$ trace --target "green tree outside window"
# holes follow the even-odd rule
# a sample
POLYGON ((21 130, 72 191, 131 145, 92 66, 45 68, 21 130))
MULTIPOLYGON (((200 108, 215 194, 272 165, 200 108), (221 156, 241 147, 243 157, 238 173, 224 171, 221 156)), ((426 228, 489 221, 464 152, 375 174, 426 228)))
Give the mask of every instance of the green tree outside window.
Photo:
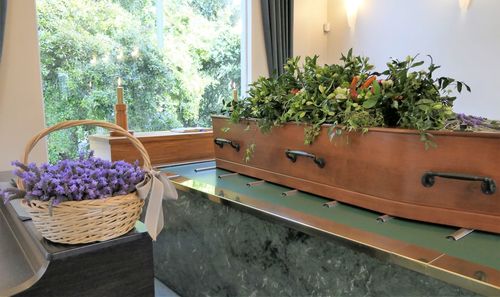
MULTIPOLYGON (((129 127, 135 131, 155 131, 187 126, 211 126, 210 114, 219 112, 222 106, 222 100, 231 98, 230 81, 240 82, 240 2, 232 0, 175 0, 161 1, 163 8, 163 46, 158 46, 157 29, 157 0, 37 0, 45 112, 47 125, 70 119, 95 119, 113 121, 117 79, 121 77, 125 92, 125 101, 129 107, 129 127)), ((79 127, 52 134, 49 138, 49 160, 54 163, 61 153, 72 156, 88 147, 87 137, 97 131, 90 127, 79 127)))

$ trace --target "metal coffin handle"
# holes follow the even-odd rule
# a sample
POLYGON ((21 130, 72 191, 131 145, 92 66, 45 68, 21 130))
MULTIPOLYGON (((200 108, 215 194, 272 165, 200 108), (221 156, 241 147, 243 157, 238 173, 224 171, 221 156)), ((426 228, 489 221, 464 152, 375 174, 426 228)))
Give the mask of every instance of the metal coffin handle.
POLYGON ((234 149, 235 149, 238 153, 240 149, 240 145, 239 144, 227 139, 219 138, 215 138, 214 141, 215 144, 217 145, 221 148, 223 148, 224 144, 228 144, 234 149))
POLYGON ((286 157, 292 161, 292 162, 296 162, 298 156, 301 156, 313 159, 314 162, 318 167, 323 168, 325 167, 326 163, 324 159, 313 154, 302 151, 292 150, 287 149, 285 152, 286 157))
POLYGON ((496 191, 496 183, 492 178, 479 176, 451 173, 429 172, 425 172, 421 179, 422 185, 425 187, 432 187, 435 182, 435 178, 438 177, 450 179, 470 181, 481 181, 481 189, 483 193, 487 195, 493 195, 496 191))

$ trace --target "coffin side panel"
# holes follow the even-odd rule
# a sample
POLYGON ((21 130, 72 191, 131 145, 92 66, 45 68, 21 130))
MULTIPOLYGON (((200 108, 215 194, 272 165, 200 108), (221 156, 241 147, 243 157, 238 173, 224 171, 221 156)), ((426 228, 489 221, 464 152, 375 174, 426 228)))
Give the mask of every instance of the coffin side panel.
POLYGON ((485 137, 470 137, 461 133, 437 133, 434 138, 438 148, 426 150, 418 133, 395 133, 388 129, 376 129, 365 134, 353 133, 336 137, 331 142, 328 137, 327 128, 323 128, 320 135, 312 145, 303 144, 304 135, 303 126, 290 124, 274 129, 271 133, 263 134, 259 132, 254 120, 238 124, 229 123, 226 119, 214 118, 214 136, 231 140, 240 144, 241 150, 237 151, 228 147, 215 147, 217 166, 285 185, 309 192, 392 215, 437 223, 500 232, 498 225, 500 217, 500 192, 488 196, 481 192, 481 183, 476 181, 468 181, 437 178, 433 187, 427 188, 422 185, 421 180, 423 174, 428 171, 433 171, 483 176, 487 176, 500 182, 500 171, 495 166, 500 163, 500 154, 496 153, 500 147, 500 137, 496 134, 485 135, 485 137), (313 162, 311 158, 298 157, 296 162, 290 161, 285 154, 286 149, 304 151, 324 159, 326 164, 323 169, 313 162), (255 143, 255 150, 249 162, 244 163, 245 150, 251 143, 255 143))
POLYGON ((423 206, 390 200, 385 199, 342 189, 291 177, 264 170, 222 160, 216 159, 217 167, 262 179, 275 183, 288 186, 303 191, 375 211, 397 217, 406 218, 433 223, 487 231, 496 233, 500 233, 500 216, 481 214, 427 206, 423 206))

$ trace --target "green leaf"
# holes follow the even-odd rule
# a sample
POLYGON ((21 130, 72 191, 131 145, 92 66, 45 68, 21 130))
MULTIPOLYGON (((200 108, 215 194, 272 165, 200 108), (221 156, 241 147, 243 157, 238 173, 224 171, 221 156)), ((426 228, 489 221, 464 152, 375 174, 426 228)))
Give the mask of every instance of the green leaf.
POLYGON ((420 100, 415 103, 416 105, 427 104, 433 104, 434 102, 433 100, 427 99, 422 99, 420 100))
POLYGON ((423 65, 424 63, 424 61, 420 61, 415 63, 414 62, 413 67, 417 67, 423 65))
POLYGON ((374 80, 372 84, 374 93, 376 95, 380 95, 381 88, 379 82, 376 80, 374 80))
POLYGON ((441 103, 435 103, 432 107, 433 109, 438 110, 442 109, 443 108, 443 104, 441 103))
POLYGON ((377 104, 378 101, 376 97, 373 97, 363 103, 363 107, 367 109, 369 109, 373 107, 377 104))
POLYGON ((423 111, 427 112, 430 111, 430 107, 427 105, 419 105, 418 108, 423 111))

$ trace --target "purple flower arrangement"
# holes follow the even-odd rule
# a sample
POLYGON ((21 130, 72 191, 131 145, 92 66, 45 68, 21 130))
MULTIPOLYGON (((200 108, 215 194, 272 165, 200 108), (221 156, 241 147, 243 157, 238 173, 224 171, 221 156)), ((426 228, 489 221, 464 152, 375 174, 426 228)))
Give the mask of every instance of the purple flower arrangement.
POLYGON ((70 159, 64 159, 53 165, 45 163, 38 167, 35 163, 31 163, 27 166, 18 161, 11 163, 18 168, 13 173, 22 179, 25 189, 25 193, 15 189, 8 189, 0 192, 0 197, 3 197, 5 203, 11 199, 23 197, 29 200, 34 199, 45 201, 50 201, 52 205, 56 205, 63 201, 74 201, 100 199, 108 197, 128 194, 136 190, 135 186, 144 179, 145 173, 139 166, 138 162, 131 164, 124 161, 111 162, 94 157, 92 152, 87 156, 81 154, 80 157, 74 160, 70 159))
POLYGON ((475 127, 483 125, 486 121, 487 120, 486 118, 469 115, 468 115, 461 113, 457 113, 456 116, 457 120, 464 124, 469 125, 467 126, 475 127))
POLYGON ((489 131, 493 130, 495 131, 500 130, 500 121, 490 120, 483 117, 468 115, 461 113, 456 113, 454 118, 449 121, 447 125, 446 125, 448 129, 453 130, 461 130, 465 129, 471 131, 489 131))

